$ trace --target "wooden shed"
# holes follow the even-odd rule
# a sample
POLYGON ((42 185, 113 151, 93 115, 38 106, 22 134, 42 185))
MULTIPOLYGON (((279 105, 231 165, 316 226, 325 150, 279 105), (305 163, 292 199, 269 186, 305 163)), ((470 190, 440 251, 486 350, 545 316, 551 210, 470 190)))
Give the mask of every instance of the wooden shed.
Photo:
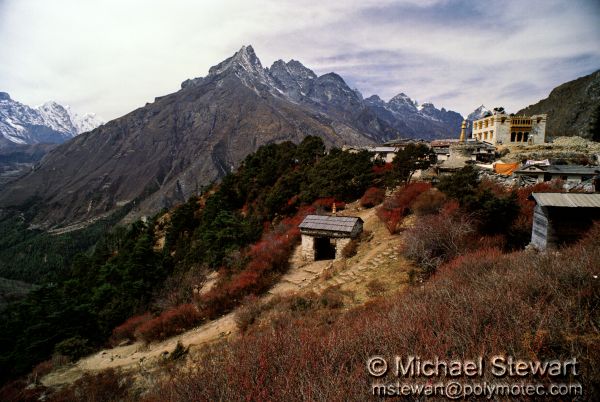
POLYGON ((352 239, 356 237, 362 232, 363 220, 359 217, 317 215, 308 215, 299 225, 302 241, 301 245, 303 257, 308 260, 320 260, 341 258, 341 253, 343 249, 352 239))
POLYGON ((594 220, 600 220, 600 193, 532 193, 531 198, 536 202, 533 219, 531 243, 536 249, 543 250, 568 244, 580 239, 591 226, 594 220))

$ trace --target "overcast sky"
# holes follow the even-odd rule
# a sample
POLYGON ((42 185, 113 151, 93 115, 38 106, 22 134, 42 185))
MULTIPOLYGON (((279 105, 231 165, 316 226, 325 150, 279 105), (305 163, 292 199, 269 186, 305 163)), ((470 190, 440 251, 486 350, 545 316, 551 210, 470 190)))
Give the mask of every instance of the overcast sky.
POLYGON ((600 69, 600 0, 537 1, 365 0, 358 1, 242 0, 0 0, 0 91, 9 92, 14 99, 33 106, 51 99, 72 106, 77 112, 94 112, 107 120, 123 115, 160 95, 176 91, 184 79, 207 75, 209 67, 230 56, 244 44, 251 44, 265 67, 277 59, 297 59, 320 75, 334 70, 366 96, 377 94, 387 100, 401 91, 422 103, 428 101, 466 115, 482 103, 488 107, 503 106, 511 113, 546 96, 557 85, 600 69))

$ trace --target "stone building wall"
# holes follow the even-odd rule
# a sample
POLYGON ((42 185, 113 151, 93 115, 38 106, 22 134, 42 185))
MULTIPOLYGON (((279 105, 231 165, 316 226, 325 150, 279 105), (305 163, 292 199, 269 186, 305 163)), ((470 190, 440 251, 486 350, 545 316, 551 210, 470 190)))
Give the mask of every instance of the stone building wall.
POLYGON ((306 260, 314 260, 314 256, 315 252, 314 247, 314 237, 303 234, 301 236, 301 243, 302 257, 306 260))
POLYGON ((335 259, 339 259, 343 258, 342 251, 344 248, 351 240, 350 238, 339 238, 335 239, 336 252, 335 259))

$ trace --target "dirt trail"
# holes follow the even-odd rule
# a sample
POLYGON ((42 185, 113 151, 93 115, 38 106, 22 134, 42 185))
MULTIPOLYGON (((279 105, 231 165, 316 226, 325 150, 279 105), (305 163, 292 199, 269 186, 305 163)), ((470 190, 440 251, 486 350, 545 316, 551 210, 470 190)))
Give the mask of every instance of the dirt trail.
MULTIPOLYGON (((352 203, 338 215, 357 216, 363 218, 365 230, 372 232, 372 240, 360 244, 357 255, 342 261, 327 261, 307 262, 302 259, 298 246, 290 260, 290 269, 268 293, 265 298, 292 292, 311 290, 319 293, 331 286, 335 286, 355 292, 357 304, 369 298, 367 287, 369 281, 382 280, 386 289, 395 290, 405 285, 409 266, 400 255, 398 248, 399 236, 390 234, 376 217, 374 208, 366 210, 359 208, 357 203, 352 203)), ((111 368, 136 369, 142 372, 150 370, 171 353, 180 341, 184 346, 195 348, 227 337, 237 332, 235 321, 235 311, 218 319, 161 342, 146 345, 140 342, 104 350, 80 360, 76 363, 54 371, 42 378, 43 385, 54 387, 75 381, 85 373, 111 368)))

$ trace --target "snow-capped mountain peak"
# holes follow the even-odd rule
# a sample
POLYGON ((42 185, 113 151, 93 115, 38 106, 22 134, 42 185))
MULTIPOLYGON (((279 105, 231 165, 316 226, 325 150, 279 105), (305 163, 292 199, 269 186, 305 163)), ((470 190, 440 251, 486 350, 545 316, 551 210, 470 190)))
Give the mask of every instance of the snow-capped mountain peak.
POLYGON ((472 121, 477 120, 483 117, 488 113, 492 112, 482 104, 471 113, 467 116, 467 120, 472 121))
POLYGON ((263 68, 251 45, 244 46, 230 57, 210 68, 207 76, 185 80, 181 85, 182 90, 194 90, 215 83, 220 86, 234 78, 261 96, 272 95, 276 97, 322 113, 332 113, 337 117, 350 118, 364 129, 385 131, 385 136, 393 137, 399 133, 406 136, 437 137, 458 135, 462 118, 458 113, 435 108, 433 104, 426 102, 421 105, 404 93, 400 93, 387 102, 375 95, 365 99, 359 90, 351 88, 342 77, 333 72, 327 73, 319 76, 294 58, 287 62, 281 59, 277 60, 268 68, 263 68), (371 122, 365 127, 361 126, 367 121, 371 122))
POLYGON ((48 143, 61 143, 83 132, 91 130, 102 124, 102 120, 93 115, 85 115, 80 117, 77 113, 73 112, 70 107, 61 105, 53 100, 33 108, 12 99, 8 93, 0 91, 0 136, 11 142, 21 144, 48 143))
POLYGON ((103 120, 94 113, 86 113, 81 115, 74 111, 69 105, 65 105, 64 107, 68 114, 72 124, 76 130, 77 134, 79 134, 90 131, 101 125, 105 123, 103 120))

